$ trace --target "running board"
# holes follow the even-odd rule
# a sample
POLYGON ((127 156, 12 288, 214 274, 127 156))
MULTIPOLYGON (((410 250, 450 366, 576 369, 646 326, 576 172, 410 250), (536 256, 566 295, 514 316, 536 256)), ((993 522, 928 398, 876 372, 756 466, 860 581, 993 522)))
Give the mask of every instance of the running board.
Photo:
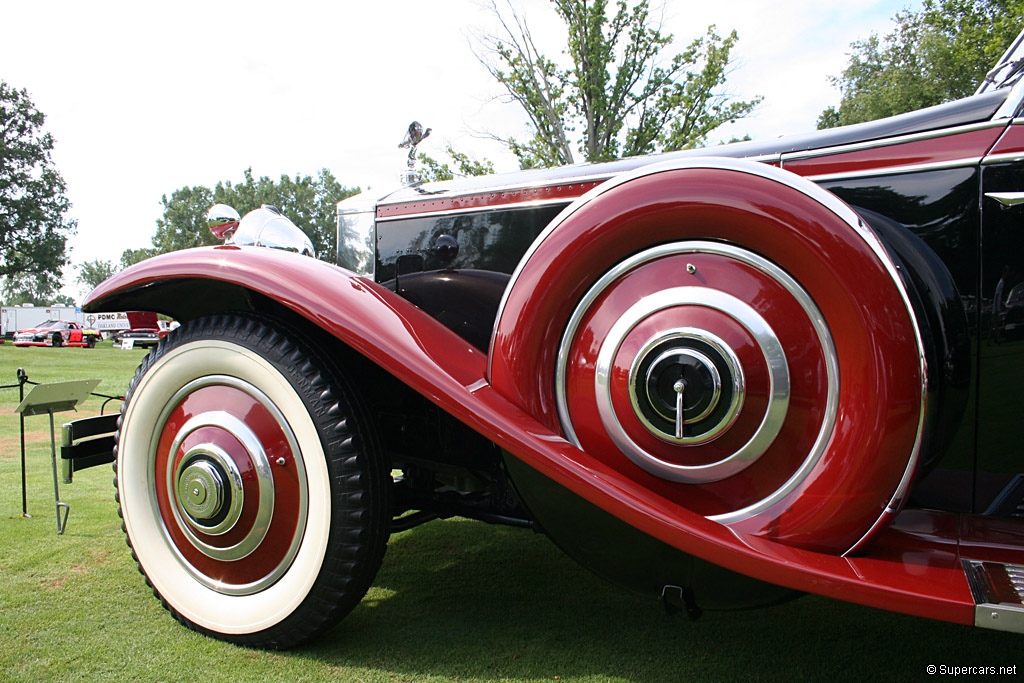
POLYGON ((1010 632, 1024 633, 1024 566, 972 560, 961 560, 975 603, 975 626, 1010 632))

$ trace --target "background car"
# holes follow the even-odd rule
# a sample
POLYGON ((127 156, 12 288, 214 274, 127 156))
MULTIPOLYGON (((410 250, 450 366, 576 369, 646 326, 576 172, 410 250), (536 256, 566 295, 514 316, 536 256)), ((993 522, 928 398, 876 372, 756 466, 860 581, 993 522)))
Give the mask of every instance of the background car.
POLYGON ((154 347, 158 344, 161 337, 159 329, 155 328, 134 328, 132 329, 119 331, 118 336, 118 343, 128 340, 132 340, 133 346, 140 347, 154 347))
POLYGON ((13 342, 15 346, 81 346, 92 348, 100 338, 99 333, 93 330, 83 329, 79 323, 72 321, 48 320, 33 328, 18 331, 15 335, 13 342))
POLYGON ((159 336, 162 339, 175 329, 181 325, 177 321, 159 320, 157 321, 159 336))
POLYGON ((126 330, 118 330, 114 339, 114 344, 121 344, 123 340, 132 340, 133 347, 155 347, 170 331, 179 325, 176 321, 159 320, 154 313, 141 311, 132 311, 127 313, 130 328, 126 330))

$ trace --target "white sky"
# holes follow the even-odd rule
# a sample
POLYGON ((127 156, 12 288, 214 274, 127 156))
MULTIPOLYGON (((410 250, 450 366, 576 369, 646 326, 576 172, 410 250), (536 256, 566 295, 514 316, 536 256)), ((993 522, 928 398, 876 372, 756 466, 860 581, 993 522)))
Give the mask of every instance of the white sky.
MULTIPOLYGON (((494 99, 500 92, 471 50, 473 31, 493 31, 492 18, 475 0, 377 0, 373 2, 290 0, 131 2, 64 0, 0 0, 3 34, 0 44, 0 78, 13 87, 27 89, 56 140, 54 159, 67 184, 79 233, 71 240, 73 264, 95 259, 118 261, 123 249, 149 246, 161 211, 160 198, 180 187, 242 181, 243 170, 251 166, 256 176, 309 175, 326 166, 346 186, 387 188, 404 168, 405 152, 396 147, 413 118, 434 129, 419 150, 440 158, 445 143, 495 162, 496 171, 515 170, 515 159, 494 143, 472 134, 486 129, 506 135, 523 134, 525 118, 515 106, 494 99)), ((908 6, 917 9, 920 2, 905 0, 716 0, 664 0, 665 29, 683 46, 714 22, 723 36, 734 28, 739 32, 738 62, 727 86, 741 100, 763 94, 765 101, 753 116, 713 135, 714 140, 749 134, 758 139, 813 130, 819 112, 839 99, 827 79, 843 69, 851 41, 892 30, 891 16, 908 6)), ((553 57, 559 52, 560 23, 545 0, 515 0, 523 9, 541 49, 553 57)), ((65 272, 66 291, 81 298, 74 268, 65 272)))

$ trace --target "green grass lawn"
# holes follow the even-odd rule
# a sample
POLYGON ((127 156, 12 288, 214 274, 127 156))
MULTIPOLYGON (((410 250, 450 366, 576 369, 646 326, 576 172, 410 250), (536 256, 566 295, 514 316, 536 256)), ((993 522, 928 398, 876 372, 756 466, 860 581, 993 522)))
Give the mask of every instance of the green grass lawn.
MULTIPOLYGON (((198 635, 175 622, 148 590, 129 555, 117 518, 110 467, 87 469, 60 490, 71 509, 66 535, 56 536, 46 417, 29 417, 28 485, 30 518, 22 518, 16 390, 0 390, 0 681, 99 680, 182 681, 553 681, 856 680, 926 680, 926 666, 1016 666, 1024 674, 1024 637, 925 620, 809 596, 778 607, 748 612, 706 613, 700 621, 665 616, 653 601, 611 587, 565 557, 544 536, 462 520, 437 521, 394 536, 374 587, 358 608, 336 628, 306 648, 280 653, 247 650, 198 635)), ((114 350, 107 342, 92 350, 0 347, 0 385, 13 383, 19 366, 35 381, 102 378, 99 393, 122 393, 144 352, 114 350)), ((81 414, 98 413, 99 400, 90 400, 81 414)))

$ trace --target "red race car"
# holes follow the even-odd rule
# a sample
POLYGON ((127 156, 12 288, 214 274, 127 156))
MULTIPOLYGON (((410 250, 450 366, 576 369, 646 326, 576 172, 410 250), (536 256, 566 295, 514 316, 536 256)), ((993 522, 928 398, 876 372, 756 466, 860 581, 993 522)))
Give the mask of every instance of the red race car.
POLYGON ((54 347, 69 346, 75 346, 93 348, 99 339, 99 334, 92 330, 83 329, 79 323, 73 321, 53 320, 48 320, 33 328, 18 331, 14 336, 13 345, 18 346, 50 346, 54 347))
POLYGON ((770 604, 803 591, 950 622, 1024 631, 1024 467, 1017 433, 1024 373, 1024 338, 994 332, 992 299, 1002 301, 1024 277, 1024 48, 1020 37, 975 96, 889 119, 791 137, 598 164, 408 186, 385 196, 359 196, 339 203, 337 252, 312 259, 309 240, 271 206, 240 216, 221 204, 210 211, 211 228, 228 244, 160 255, 117 274, 88 295, 86 311, 152 310, 181 321, 181 327, 147 357, 131 385, 118 436, 117 487, 127 537, 142 570, 175 618, 209 635, 257 647, 288 647, 318 635, 351 610, 374 580, 390 531, 453 515, 540 530, 594 572, 690 612, 770 604))

